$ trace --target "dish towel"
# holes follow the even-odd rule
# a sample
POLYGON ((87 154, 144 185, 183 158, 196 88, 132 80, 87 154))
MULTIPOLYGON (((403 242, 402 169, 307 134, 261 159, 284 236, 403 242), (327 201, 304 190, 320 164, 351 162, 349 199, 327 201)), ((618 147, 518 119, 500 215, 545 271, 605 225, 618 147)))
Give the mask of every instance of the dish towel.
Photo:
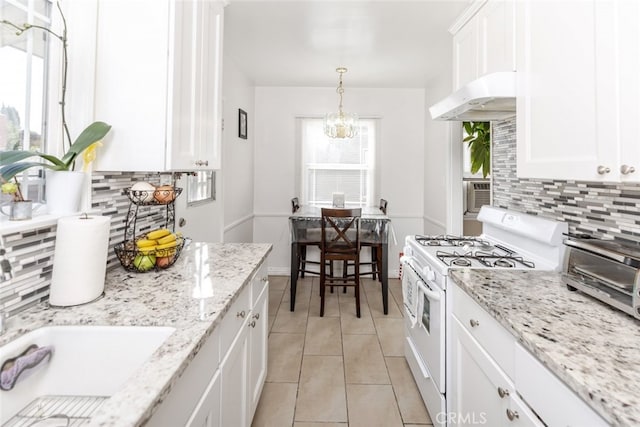
POLYGON ((11 390, 14 386, 23 372, 36 366, 46 358, 50 359, 53 352, 53 346, 47 346, 39 347, 35 344, 30 346, 19 356, 8 360, 3 363, 0 373, 0 389, 5 390, 11 390))

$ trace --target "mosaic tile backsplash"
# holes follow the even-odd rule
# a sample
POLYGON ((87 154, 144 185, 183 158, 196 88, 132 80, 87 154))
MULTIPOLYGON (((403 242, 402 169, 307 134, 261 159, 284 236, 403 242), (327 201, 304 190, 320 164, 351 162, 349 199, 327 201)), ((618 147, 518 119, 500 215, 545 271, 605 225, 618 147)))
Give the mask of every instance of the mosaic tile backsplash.
POLYGON ((629 184, 558 180, 518 179, 516 173, 516 119, 512 119, 492 123, 492 148, 493 204, 496 206, 567 222, 569 226, 569 231, 575 233, 585 233, 597 238, 610 238, 635 244, 640 244, 640 184, 629 184))
MULTIPOLYGON (((0 281, 0 309, 13 315, 48 298, 52 272, 56 231, 56 225, 25 232, 2 235, 8 260, 12 265, 13 278, 5 281, 0 281)), ((112 247, 123 240, 127 213, 130 205, 128 197, 121 192, 137 181, 144 181, 160 185, 161 175, 157 173, 127 173, 93 173, 92 178, 92 208, 100 211, 102 215, 111 216, 110 246, 107 269, 116 268, 120 266, 112 247)), ((142 232, 165 225, 164 209, 156 206, 140 207, 137 219, 137 230, 142 232)))

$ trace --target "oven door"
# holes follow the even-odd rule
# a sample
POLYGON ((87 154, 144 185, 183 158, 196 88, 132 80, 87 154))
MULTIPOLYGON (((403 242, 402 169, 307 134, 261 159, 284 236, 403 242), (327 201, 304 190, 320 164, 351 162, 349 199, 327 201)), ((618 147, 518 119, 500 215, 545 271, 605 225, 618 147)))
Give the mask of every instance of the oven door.
MULTIPOLYGON (((412 268, 407 268, 407 281, 412 284, 412 299, 404 302, 406 317, 405 326, 409 346, 424 377, 432 379, 440 393, 445 393, 445 293, 435 283, 423 280, 412 268)), ((404 287, 405 274, 403 270, 403 289, 404 287)))

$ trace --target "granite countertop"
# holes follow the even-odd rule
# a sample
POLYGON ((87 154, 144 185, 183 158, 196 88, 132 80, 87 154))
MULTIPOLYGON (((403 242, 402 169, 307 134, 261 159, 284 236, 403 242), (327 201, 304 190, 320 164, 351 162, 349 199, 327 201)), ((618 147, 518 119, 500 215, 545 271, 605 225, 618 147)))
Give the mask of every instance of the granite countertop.
POLYGON ((110 397, 93 416, 90 425, 121 427, 143 425, 199 350, 202 344, 214 330, 241 290, 245 287, 271 250, 271 244, 191 243, 183 252, 174 265, 160 272, 132 273, 118 267, 107 273, 104 297, 96 302, 76 307, 54 309, 43 303, 9 319, 7 332, 0 336, 0 346, 25 333, 43 326, 66 325, 170 326, 176 329, 153 355, 136 372, 126 383, 123 388, 110 397), (213 296, 207 299, 202 313, 200 300, 192 298, 194 275, 196 280, 202 275, 210 274, 213 285, 213 296), (206 265, 211 268, 203 268, 197 266, 206 265))
POLYGON ((535 271, 478 270, 463 269, 450 272, 452 279, 517 338, 519 342, 571 388, 608 422, 615 426, 640 426, 640 322, 629 316, 579 292, 572 292, 567 289, 559 273, 535 271))

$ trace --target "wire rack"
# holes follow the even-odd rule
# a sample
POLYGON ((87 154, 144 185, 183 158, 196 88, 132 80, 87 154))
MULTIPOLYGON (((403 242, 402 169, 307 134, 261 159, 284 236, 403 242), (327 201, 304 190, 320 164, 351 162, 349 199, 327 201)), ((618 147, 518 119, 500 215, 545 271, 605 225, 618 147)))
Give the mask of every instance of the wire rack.
POLYGON ((64 396, 49 395, 39 397, 34 400, 5 423, 2 427, 23 427, 54 426, 69 427, 82 426, 88 423, 91 417, 96 411, 109 397, 103 396, 64 396))

